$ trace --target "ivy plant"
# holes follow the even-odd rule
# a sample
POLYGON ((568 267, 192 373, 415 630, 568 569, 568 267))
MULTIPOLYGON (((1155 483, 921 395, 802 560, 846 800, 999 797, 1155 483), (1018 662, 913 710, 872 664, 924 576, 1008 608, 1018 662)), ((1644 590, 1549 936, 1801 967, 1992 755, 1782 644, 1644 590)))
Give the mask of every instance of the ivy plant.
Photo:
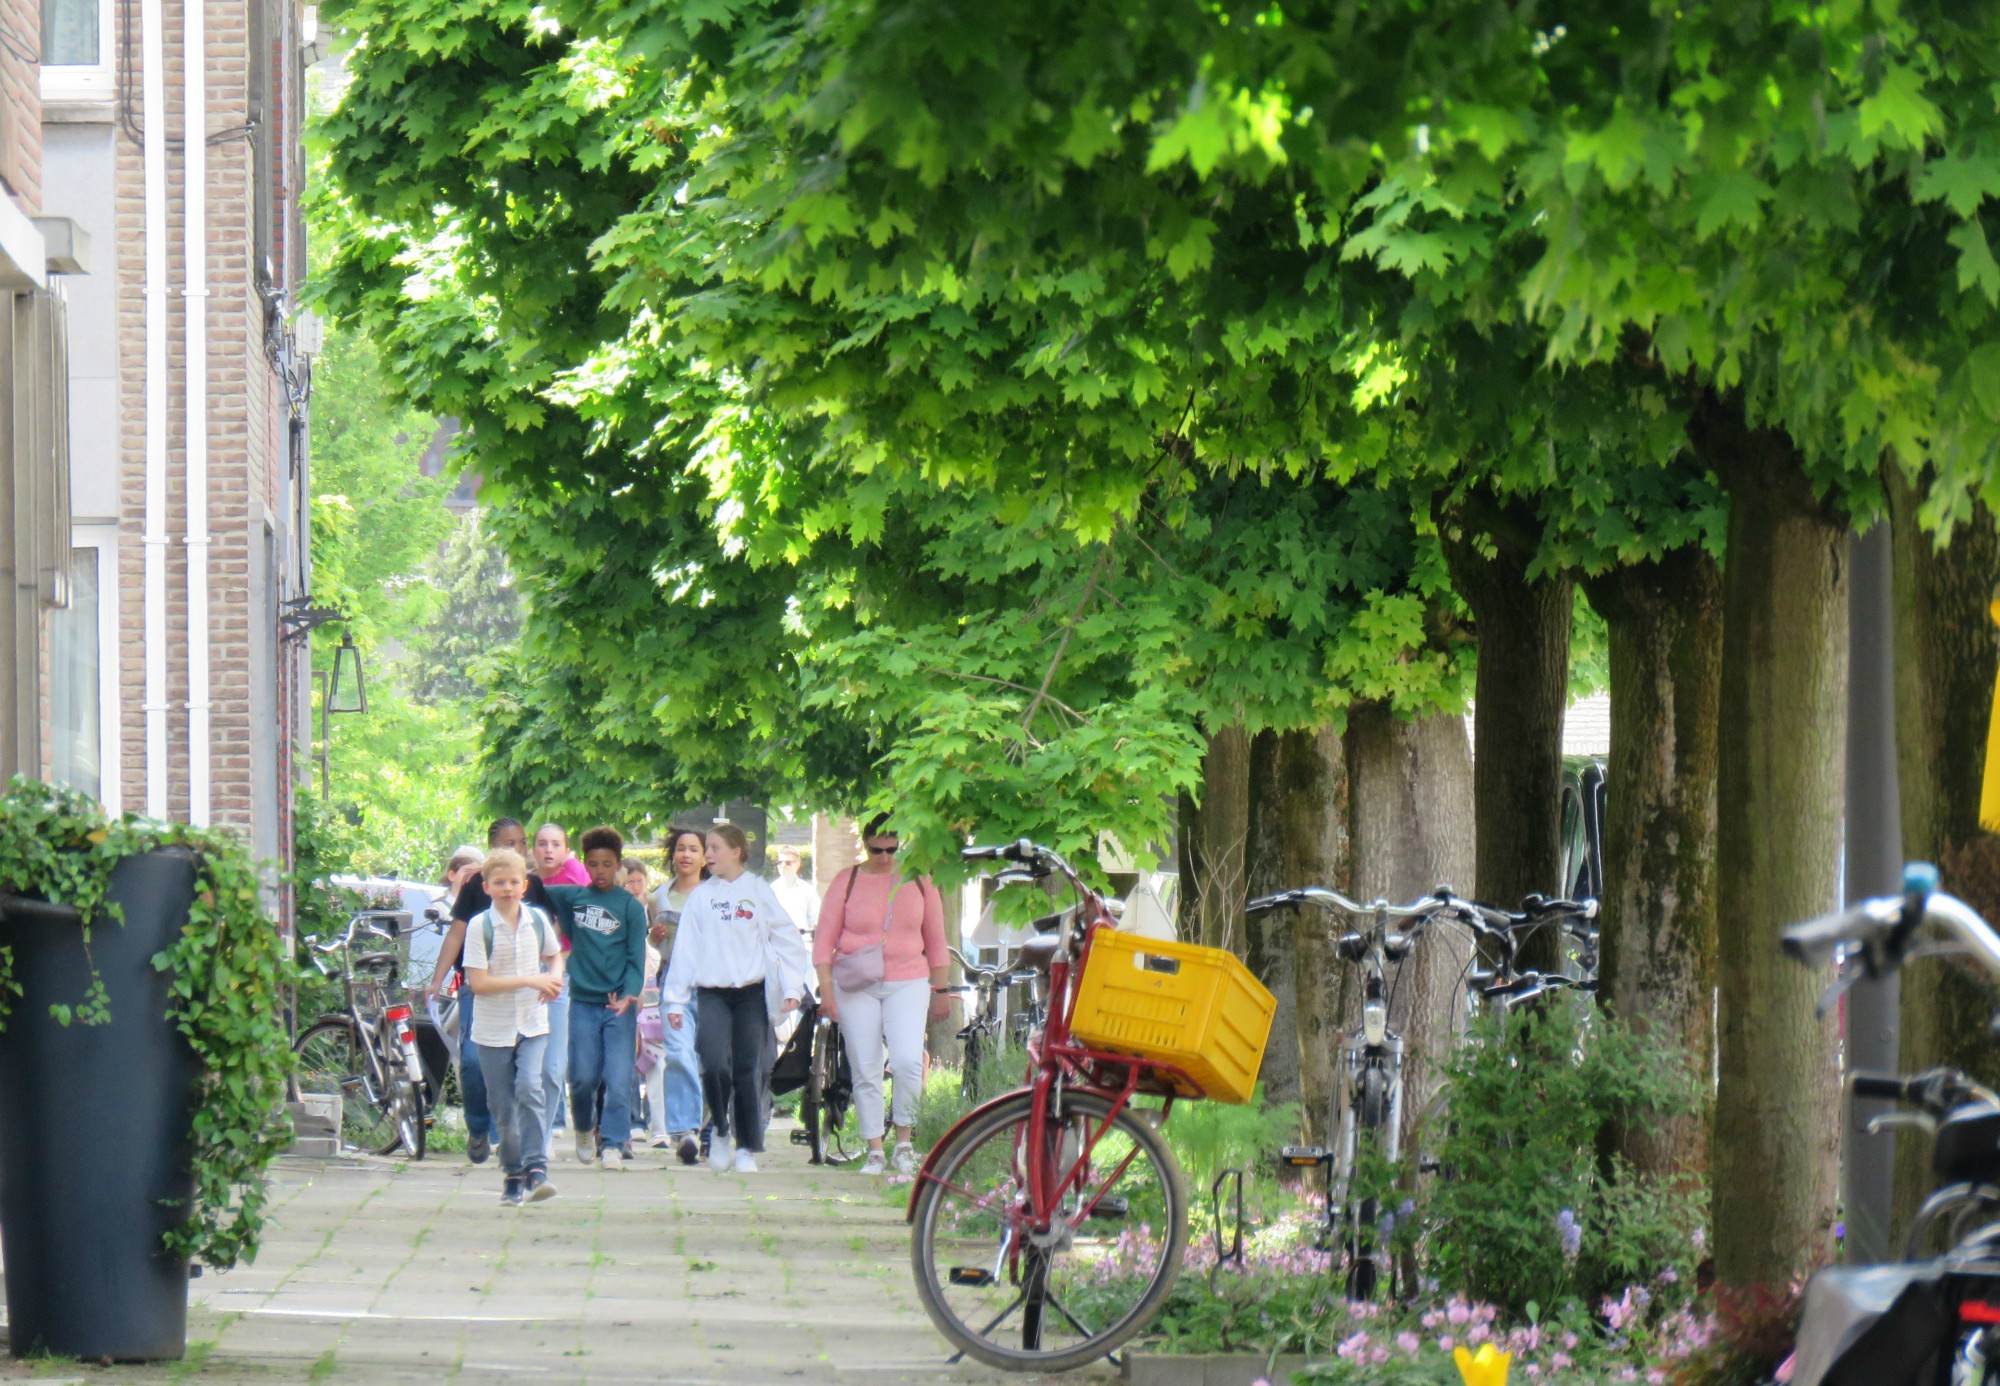
MULTIPOLYGON (((194 1197, 185 1220, 167 1236, 168 1251, 222 1270, 254 1257, 260 1239, 268 1193, 265 1171, 291 1138, 282 1112, 293 1057, 280 1000, 290 972, 279 927, 264 913, 258 869, 242 845, 229 834, 130 816, 112 819, 87 795, 17 777, 0 798, 0 892, 42 899, 74 908, 83 920, 78 942, 88 952, 93 928, 124 925, 120 908, 108 898, 111 872, 125 858, 157 850, 180 850, 191 854, 197 876, 187 924, 177 941, 153 957, 153 967, 170 975, 168 1017, 192 1047, 201 1071, 191 1100, 194 1197)), ((101 1024, 111 1018, 103 985, 93 966, 91 983, 76 1001, 51 1002, 51 1013, 61 1024, 101 1024)), ((10 953, 0 950, 0 999, 20 996, 10 953)))

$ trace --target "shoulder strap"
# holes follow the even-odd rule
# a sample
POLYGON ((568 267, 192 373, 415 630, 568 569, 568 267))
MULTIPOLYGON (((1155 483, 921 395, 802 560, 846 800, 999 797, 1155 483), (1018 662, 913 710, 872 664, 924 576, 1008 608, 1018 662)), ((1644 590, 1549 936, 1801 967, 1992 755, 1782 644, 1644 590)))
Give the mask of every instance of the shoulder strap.
MULTIPOLYGON (((537 965, 546 948, 545 917, 540 908, 524 904, 523 908, 527 913, 535 931, 537 965)), ((482 914, 485 946, 490 967, 495 938, 491 907, 482 914)))

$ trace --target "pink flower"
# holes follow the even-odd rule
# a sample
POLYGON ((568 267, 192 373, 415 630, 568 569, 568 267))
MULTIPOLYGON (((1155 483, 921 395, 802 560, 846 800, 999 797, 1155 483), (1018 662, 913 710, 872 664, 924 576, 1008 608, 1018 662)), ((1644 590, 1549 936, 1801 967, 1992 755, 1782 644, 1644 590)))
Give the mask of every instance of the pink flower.
POLYGON ((1450 1335, 1443 1335, 1437 1341, 1440 1352, 1450 1355, 1456 1345, 1454 1338, 1450 1335))
POLYGON ((1414 1332, 1405 1331, 1398 1334, 1395 1341, 1398 1348, 1407 1355, 1415 1356, 1420 1349, 1421 1341, 1414 1332))
POLYGON ((1469 1322, 1472 1316, 1470 1310, 1463 1300, 1453 1299, 1447 1311, 1447 1321, 1454 1326, 1462 1326, 1469 1322))
POLYGON ((1337 1346, 1337 1354, 1340 1358, 1352 1361, 1359 1360, 1370 1346, 1370 1335, 1365 1330, 1355 1333, 1337 1346))

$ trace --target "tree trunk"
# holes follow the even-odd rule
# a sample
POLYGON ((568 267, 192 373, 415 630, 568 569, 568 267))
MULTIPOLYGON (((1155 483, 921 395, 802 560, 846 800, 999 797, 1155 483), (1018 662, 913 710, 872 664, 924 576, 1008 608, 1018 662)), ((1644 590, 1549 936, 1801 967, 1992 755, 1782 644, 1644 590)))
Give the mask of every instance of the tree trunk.
MULTIPOLYGON (((1341 737, 1330 729, 1286 733, 1280 740, 1279 778, 1283 795, 1279 818, 1281 874, 1289 884, 1340 887, 1346 885, 1348 844, 1348 777, 1341 737)), ((1305 1138, 1312 1142, 1324 1139, 1333 1094, 1334 1048, 1339 1036, 1339 970, 1324 912, 1314 908, 1285 911, 1292 933, 1300 1100, 1305 1138)))
MULTIPOLYGON (((2000 917, 2000 841, 1978 823, 1987 731, 2000 646, 1987 610, 2000 569, 2000 539, 1992 513, 1982 506, 1952 533, 1949 547, 1940 552, 1918 523, 1919 496, 1892 462, 1884 471, 1892 519, 1898 768, 1904 857, 1939 864, 1944 886, 1992 920, 2000 917)), ((1901 975, 1900 1063, 1906 1073, 1942 1064, 1959 1067, 1993 1083, 2000 1075, 1987 1025, 1995 1010, 1990 986, 1946 959, 1914 961, 1901 975)), ((1901 1139, 1897 1153, 1894 1241, 1898 1247, 1916 1206, 1932 1187, 1928 1140, 1913 1133, 1901 1139)))
MULTIPOLYGON (((1378 897, 1405 904, 1441 885, 1465 881, 1473 867, 1473 770, 1463 717, 1444 713, 1412 721, 1399 720, 1384 703, 1368 703, 1351 709, 1346 739, 1350 793, 1353 897, 1364 902, 1378 897)), ((1460 985, 1470 948, 1457 930, 1443 929, 1424 937, 1395 978, 1391 1024, 1405 1039, 1404 1129, 1406 1148, 1415 1145, 1418 1121, 1437 1091, 1439 1076, 1458 1035, 1463 1011, 1460 985)), ((1341 1024, 1357 1022, 1359 989, 1350 973, 1344 987, 1341 1024)))
MULTIPOLYGON (((1300 1099, 1300 1057, 1293 927, 1285 911, 1271 911, 1247 918, 1245 925, 1245 960, 1252 973, 1274 994, 1276 1008, 1261 1073, 1267 1103, 1294 1102, 1300 1099)), ((1248 765, 1248 830, 1245 865, 1250 894, 1265 894, 1301 884, 1288 876, 1283 734, 1266 730, 1251 738, 1248 765)))
POLYGON ((1203 762, 1203 782, 1199 804, 1186 794, 1181 795, 1180 875, 1177 914, 1182 938, 1243 954, 1243 905, 1247 901, 1245 861, 1249 806, 1249 739, 1241 725, 1228 725, 1211 733, 1203 762))
POLYGON ((1814 1015, 1825 977, 1788 961, 1778 946, 1783 926, 1830 911, 1837 902, 1844 776, 1847 529, 1812 494, 1795 450, 1781 433, 1749 428, 1737 403, 1710 399, 1690 430, 1691 439, 1728 488, 1731 504, 1723 579, 1723 639, 1719 740, 1717 891, 1720 987, 1719 1086, 1711 1163, 1718 1276, 1729 1287, 1781 1286, 1825 1258, 1830 1248, 1837 1169, 1839 1096, 1832 1021, 1814 1015))
MULTIPOLYGON (((1563 720, 1568 700, 1568 659, 1574 595, 1573 580, 1566 574, 1529 578, 1540 532, 1531 519, 1490 503, 1469 502, 1440 528, 1454 587, 1471 609, 1478 640, 1473 769, 1477 854, 1473 892, 1480 902, 1515 910, 1529 893, 1553 894, 1560 890, 1561 758, 1563 720), (1495 553, 1481 554, 1474 538, 1492 540, 1495 553)), ((1559 939, 1539 930, 1522 949, 1522 966, 1546 970, 1559 964, 1559 939)))
MULTIPOLYGON (((1717 920, 1715 871, 1720 675, 1722 640, 1721 577, 1716 563, 1697 545, 1687 545, 1656 561, 1618 568, 1586 582, 1589 598, 1608 626, 1612 743, 1607 778, 1604 890, 1601 923, 1601 998, 1624 1023, 1682 1051, 1706 1090, 1713 1063, 1712 997, 1716 979, 1717 920)), ((1707 1172, 1706 1112, 1651 1128, 1631 1127, 1610 1133, 1612 1144, 1642 1173, 1698 1178, 1707 1172)))

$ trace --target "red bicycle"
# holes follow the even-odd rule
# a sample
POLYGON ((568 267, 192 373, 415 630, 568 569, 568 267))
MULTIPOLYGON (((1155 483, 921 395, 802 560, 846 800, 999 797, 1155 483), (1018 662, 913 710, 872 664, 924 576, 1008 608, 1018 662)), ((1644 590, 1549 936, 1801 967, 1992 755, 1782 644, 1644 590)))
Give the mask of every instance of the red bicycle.
POLYGON ((1071 1024, 1080 980, 1098 935, 1114 926, 1113 910, 1056 853, 1024 839, 1010 846, 965 848, 965 860, 1017 862, 1009 877, 1064 877, 1077 893, 1077 904, 1036 924, 1040 933, 1023 951, 1023 961, 1049 970, 1045 1028, 1029 1037, 1026 1086, 973 1108, 931 1151, 915 1182, 907 1212, 917 1290, 934 1324, 964 1354, 1003 1369, 1061 1371, 1107 1356, 1151 1321, 1174 1284, 1186 1247, 1188 1198, 1182 1173, 1159 1128, 1174 1100, 1203 1094, 1183 1069, 1149 1059, 1090 1048, 1072 1039, 1071 1024))

